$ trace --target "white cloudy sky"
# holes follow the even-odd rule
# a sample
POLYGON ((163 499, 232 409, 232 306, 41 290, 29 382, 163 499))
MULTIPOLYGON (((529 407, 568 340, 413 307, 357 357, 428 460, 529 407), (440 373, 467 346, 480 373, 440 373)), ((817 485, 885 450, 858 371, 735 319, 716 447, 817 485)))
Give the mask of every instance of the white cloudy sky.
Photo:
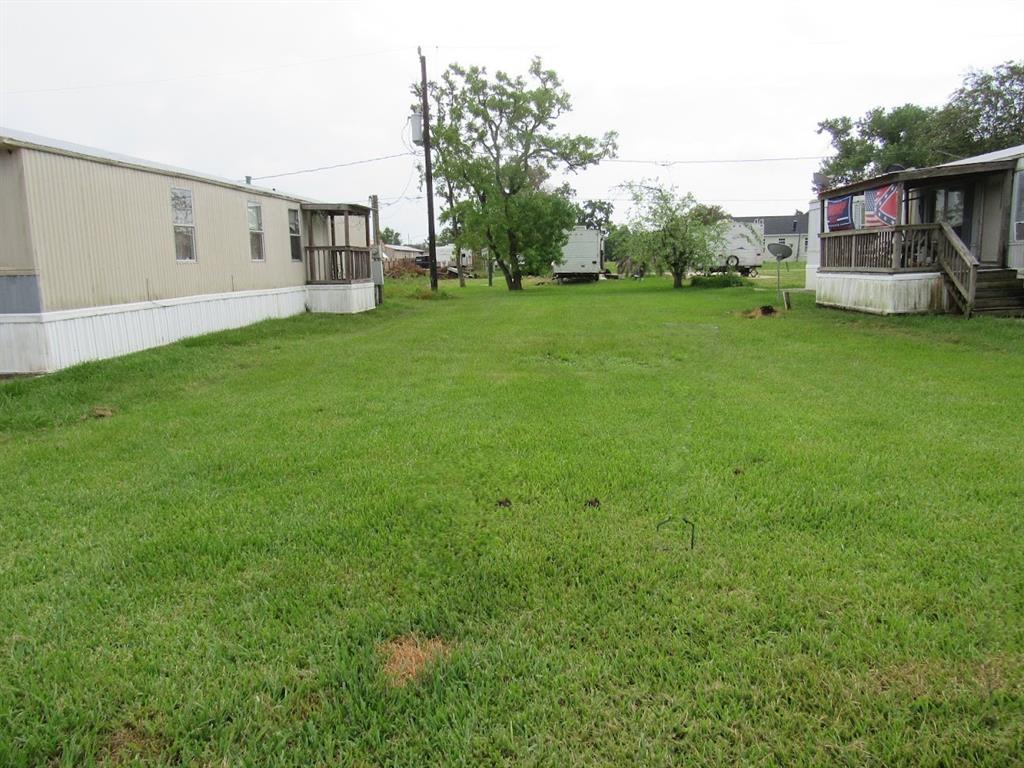
MULTIPOLYGON (((566 130, 596 134, 618 130, 623 160, 712 160, 823 155, 829 144, 814 129, 821 118, 903 103, 942 103, 968 68, 989 68, 1024 51, 1024 1, 991 0, 882 3, 841 1, 652 3, 470 2, 166 3, 0 2, 0 125, 229 177, 258 176, 403 152, 410 84, 418 75, 416 45, 422 45, 434 74, 453 61, 521 72, 535 53, 559 72, 573 96, 575 111, 562 122, 566 130)), ((622 198, 615 185, 643 177, 659 177, 739 215, 786 213, 805 203, 816 159, 783 162, 663 165, 611 163, 574 177, 581 198, 622 198)), ((413 240, 425 237, 425 208, 411 156, 376 163, 267 181, 266 185, 323 199, 363 202, 374 191, 387 203, 382 220, 413 240)))

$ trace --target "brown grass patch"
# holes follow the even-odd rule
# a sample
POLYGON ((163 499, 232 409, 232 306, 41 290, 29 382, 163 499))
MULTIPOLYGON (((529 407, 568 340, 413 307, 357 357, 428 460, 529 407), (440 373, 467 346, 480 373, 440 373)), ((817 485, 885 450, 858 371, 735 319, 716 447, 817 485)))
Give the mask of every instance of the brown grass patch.
POLYGON ((162 740, 156 736, 147 733, 138 727, 130 724, 125 724, 110 734, 103 745, 100 752, 100 758, 114 765, 121 765, 126 764, 136 759, 151 760, 157 757, 161 753, 163 745, 162 740))
POLYGON ((891 691, 903 693, 916 698, 933 697, 945 698, 966 695, 988 698, 998 692, 1017 694, 1024 690, 1024 665, 1020 656, 998 655, 969 663, 952 664, 936 660, 911 660, 870 671, 868 681, 868 690, 875 695, 891 691))
POLYGON ((446 658, 451 650, 441 638, 421 638, 414 634, 401 636, 379 646, 378 651, 384 659, 384 672, 393 687, 402 687, 418 678, 436 660, 446 658))

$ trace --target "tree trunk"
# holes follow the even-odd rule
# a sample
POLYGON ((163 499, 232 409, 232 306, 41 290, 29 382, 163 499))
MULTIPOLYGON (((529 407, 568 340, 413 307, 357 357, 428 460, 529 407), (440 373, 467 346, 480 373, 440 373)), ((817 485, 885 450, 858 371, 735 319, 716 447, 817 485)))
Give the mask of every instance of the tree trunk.
POLYGON ((678 270, 672 270, 673 280, 673 288, 683 288, 684 271, 678 270))
POLYGON ((497 258, 495 260, 505 279, 508 290, 517 290, 514 286, 514 276, 508 265, 506 265, 503 259, 497 258))

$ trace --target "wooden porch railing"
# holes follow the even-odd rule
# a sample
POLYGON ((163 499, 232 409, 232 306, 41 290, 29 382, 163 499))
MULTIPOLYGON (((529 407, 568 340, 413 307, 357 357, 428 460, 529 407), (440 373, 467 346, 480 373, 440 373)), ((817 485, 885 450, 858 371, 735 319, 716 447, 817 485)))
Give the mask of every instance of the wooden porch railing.
POLYGON ((951 293, 965 316, 969 318, 973 311, 976 296, 979 262, 947 222, 943 222, 939 225, 941 234, 938 251, 938 261, 954 289, 951 293))
POLYGON ((838 272, 880 272, 887 273, 921 271, 943 271, 952 289, 951 294, 965 315, 970 316, 974 308, 977 286, 979 262, 947 222, 930 224, 906 225, 826 233, 821 234, 821 253, 820 270, 838 272))
POLYGON ((370 249, 348 246, 309 246, 305 247, 307 266, 307 284, 320 284, 366 282, 371 280, 370 249))
POLYGON ((824 233, 820 235, 821 241, 820 269, 828 271, 890 272, 936 269, 939 249, 943 238, 938 224, 917 224, 824 233))

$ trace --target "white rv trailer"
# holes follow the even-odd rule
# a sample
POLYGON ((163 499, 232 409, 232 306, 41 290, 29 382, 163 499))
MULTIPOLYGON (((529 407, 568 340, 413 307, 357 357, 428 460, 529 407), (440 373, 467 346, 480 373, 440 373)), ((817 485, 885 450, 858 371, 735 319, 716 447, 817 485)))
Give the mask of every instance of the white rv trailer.
POLYGON ((765 251, 763 222, 744 222, 735 220, 730 222, 722 249, 711 271, 716 272, 735 270, 744 275, 756 276, 758 270, 763 264, 765 251))
POLYGON ((568 239, 562 250, 562 261, 552 263, 553 276, 557 282, 572 280, 598 280, 603 270, 603 237, 602 232, 577 225, 569 234, 568 239))

